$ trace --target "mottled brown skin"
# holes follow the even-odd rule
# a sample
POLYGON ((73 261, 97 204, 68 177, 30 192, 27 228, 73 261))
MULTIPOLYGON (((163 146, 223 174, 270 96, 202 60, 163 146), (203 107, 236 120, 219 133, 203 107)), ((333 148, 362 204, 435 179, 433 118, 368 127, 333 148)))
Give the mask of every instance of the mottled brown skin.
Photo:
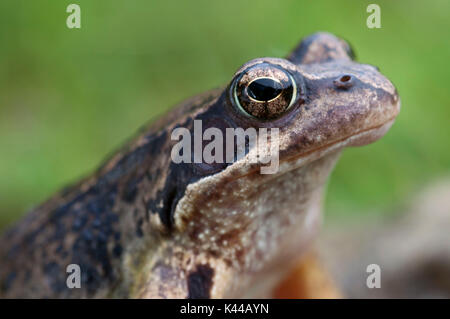
POLYGON ((346 42, 326 33, 317 33, 303 40, 287 59, 263 58, 250 61, 237 72, 235 78, 244 70, 261 63, 269 63, 289 72, 300 90, 294 104, 282 113, 277 107, 272 118, 250 116, 237 107, 232 97, 233 80, 227 88, 200 95, 182 104, 144 130, 121 151, 106 162, 95 174, 48 200, 3 235, 0 242, 0 296, 5 297, 42 297, 59 298, 96 297, 165 298, 207 298, 267 296, 272 288, 300 255, 306 251, 320 224, 320 203, 325 182, 343 147, 363 145, 375 141, 387 131, 399 111, 400 103, 395 87, 374 67, 354 62, 351 50, 346 42), (182 126, 192 129, 194 119, 203 119, 203 129, 214 127, 224 130, 228 127, 280 127, 280 170, 274 175, 260 175, 260 164, 249 163, 247 156, 230 164, 175 164, 170 157, 172 146, 177 142, 170 139, 173 128, 182 126), (66 284, 66 266, 73 263, 81 265, 81 289, 67 289, 66 284))

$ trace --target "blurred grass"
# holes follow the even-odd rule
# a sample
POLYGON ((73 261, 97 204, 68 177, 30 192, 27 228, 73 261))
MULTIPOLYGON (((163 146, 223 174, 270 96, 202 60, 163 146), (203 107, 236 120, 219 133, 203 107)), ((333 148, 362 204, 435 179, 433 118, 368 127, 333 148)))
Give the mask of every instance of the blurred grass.
POLYGON ((249 59, 264 56, 285 56, 302 37, 319 30, 332 32, 345 38, 352 44, 360 61, 376 65, 399 89, 403 107, 400 116, 388 135, 377 143, 366 147, 346 150, 334 172, 329 187, 326 208, 331 216, 354 216, 361 212, 385 210, 397 204, 406 196, 423 184, 450 171, 450 151, 448 139, 450 135, 450 96, 448 85, 450 46, 450 1, 376 1, 381 7, 382 29, 366 28, 366 6, 373 1, 245 1, 151 1, 137 0, 130 2, 115 0, 105 1, 1 0, 0 8, 0 226, 18 218, 27 209, 43 200, 60 188, 93 170, 105 156, 117 147, 147 121, 185 98, 228 82, 236 69, 249 59), (65 26, 66 8, 69 3, 80 4, 82 12, 82 29, 70 30, 65 26))

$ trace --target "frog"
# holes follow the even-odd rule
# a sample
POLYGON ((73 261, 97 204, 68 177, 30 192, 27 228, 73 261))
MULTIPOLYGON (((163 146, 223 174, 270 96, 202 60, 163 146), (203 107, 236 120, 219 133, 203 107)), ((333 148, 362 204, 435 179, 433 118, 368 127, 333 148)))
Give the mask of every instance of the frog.
MULTIPOLYGON (((248 298, 270 297, 300 264, 303 274, 315 273, 316 266, 307 256, 321 229, 323 195, 328 178, 344 148, 367 145, 381 138, 389 130, 400 110, 400 98, 394 85, 374 66, 356 62, 354 52, 348 42, 330 33, 318 32, 304 38, 285 58, 264 57, 251 60, 239 68, 225 87, 206 92, 183 102, 143 128, 117 152, 106 160, 95 172, 61 191, 34 209, 2 234, 0 244, 0 297, 7 298, 248 298), (278 133, 265 142, 278 144, 278 169, 270 174, 262 174, 261 169, 265 164, 248 160, 255 145, 246 145, 243 155, 228 162, 174 162, 172 155, 175 143, 172 132, 178 128, 186 128, 192 133, 195 121, 201 121, 203 131, 211 127, 223 133, 228 128, 255 128, 278 129, 278 133), (70 285, 71 270, 74 265, 79 269, 78 285, 70 285)), ((319 289, 309 284, 307 290, 319 289)))

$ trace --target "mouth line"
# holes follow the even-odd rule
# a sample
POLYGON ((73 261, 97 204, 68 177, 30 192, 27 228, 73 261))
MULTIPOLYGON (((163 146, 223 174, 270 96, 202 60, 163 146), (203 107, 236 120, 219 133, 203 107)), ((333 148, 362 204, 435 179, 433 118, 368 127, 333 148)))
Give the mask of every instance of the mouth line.
MULTIPOLYGON (((377 130, 388 124, 393 123, 396 117, 396 115, 379 125, 373 126, 368 128, 347 136, 340 139, 324 145, 302 153, 297 155, 294 155, 283 160, 280 160, 280 164, 285 163, 291 162, 299 159, 304 158, 314 153, 326 150, 331 148, 335 145, 346 142, 352 138, 362 134, 377 130)), ((258 171, 261 168, 255 168, 245 174, 240 175, 235 177, 235 180, 251 175, 258 171)))
POLYGON ((374 126, 368 128, 347 136, 340 139, 324 145, 313 149, 302 153, 298 155, 294 155, 290 157, 289 157, 282 161, 280 159, 280 163, 283 162, 288 162, 302 158, 319 151, 324 150, 333 146, 337 144, 345 142, 352 138, 362 134, 367 133, 371 131, 375 131, 388 124, 393 122, 395 120, 396 116, 394 116, 383 123, 378 125, 374 126))

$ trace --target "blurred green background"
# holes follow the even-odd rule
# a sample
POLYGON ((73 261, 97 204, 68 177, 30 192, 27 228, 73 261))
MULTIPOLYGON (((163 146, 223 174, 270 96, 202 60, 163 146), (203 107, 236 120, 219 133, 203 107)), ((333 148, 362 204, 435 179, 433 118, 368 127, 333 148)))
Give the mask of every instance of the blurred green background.
POLYGON ((347 39, 354 47, 359 61, 379 66, 381 70, 398 88, 402 101, 402 111, 396 123, 386 137, 371 146, 346 150, 331 178, 326 203, 326 213, 332 217, 355 217, 391 212, 423 185, 450 172, 450 125, 449 59, 450 1, 376 1, 381 7, 381 29, 366 28, 366 6, 374 1, 244 1, 185 1, 111 0, 107 1, 1 0, 0 8, 0 227, 18 218, 28 209, 51 195, 60 188, 89 173, 112 151, 117 148, 143 124, 187 97, 227 83, 237 68, 251 58, 265 56, 283 57, 306 35, 320 30, 332 32, 347 39), (81 5, 82 29, 72 31, 66 27, 66 8, 71 2, 81 5))

